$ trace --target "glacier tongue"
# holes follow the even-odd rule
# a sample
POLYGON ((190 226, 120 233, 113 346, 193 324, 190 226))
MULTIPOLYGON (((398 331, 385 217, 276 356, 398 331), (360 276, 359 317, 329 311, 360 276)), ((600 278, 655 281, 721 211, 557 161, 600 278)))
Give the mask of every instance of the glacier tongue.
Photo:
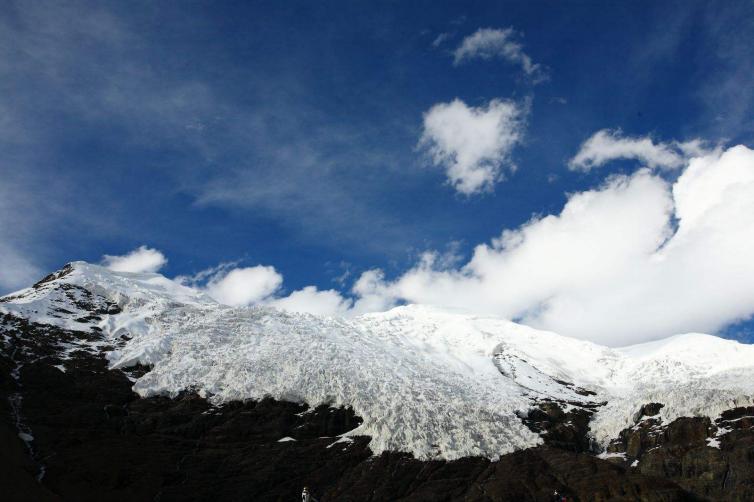
POLYGON ((617 350, 535 329, 502 319, 451 313, 427 306, 408 306, 348 319, 289 313, 265 307, 232 308, 220 305, 202 293, 155 274, 118 273, 78 261, 35 286, 0 300, 0 312, 70 329, 102 331, 117 347, 108 354, 112 368, 124 368, 139 363, 154 367, 134 383, 134 390, 143 396, 178 393, 190 388, 218 403, 236 399, 258 399, 268 396, 284 400, 351 406, 365 422, 350 434, 372 436, 372 451, 396 450, 410 452, 419 458, 456 458, 472 455, 492 457, 539 444, 543 440, 523 425, 520 417, 539 400, 548 398, 573 405, 607 402, 592 418, 592 434, 604 445, 632 422, 642 403, 663 402, 662 419, 699 415, 716 416, 725 409, 754 403, 754 347, 706 335, 681 335, 657 342, 617 350), (87 317, 87 308, 100 300, 99 316, 87 317))

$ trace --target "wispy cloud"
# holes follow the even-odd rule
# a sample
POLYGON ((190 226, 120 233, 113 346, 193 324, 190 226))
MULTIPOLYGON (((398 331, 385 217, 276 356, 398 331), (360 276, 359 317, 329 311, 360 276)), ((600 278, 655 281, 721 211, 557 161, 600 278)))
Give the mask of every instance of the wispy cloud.
POLYGON ((518 33, 512 28, 499 29, 481 28, 474 33, 464 38, 454 52, 454 64, 459 65, 469 60, 478 59, 488 60, 496 58, 502 59, 511 64, 519 65, 526 76, 535 83, 541 82, 548 79, 547 73, 542 66, 533 62, 530 56, 524 52, 522 44, 516 40, 518 33))
POLYGON ((624 137, 620 130, 613 130, 603 129, 595 133, 582 144, 578 152, 569 162, 569 168, 573 170, 587 171, 618 159, 633 159, 650 168, 674 169, 682 166, 686 158, 691 155, 699 155, 705 152, 701 140, 692 140, 684 143, 674 142, 668 143, 656 142, 650 137, 624 137))
POLYGON ((716 64, 713 71, 700 72, 700 84, 696 91, 696 97, 705 109, 707 128, 715 132, 718 137, 729 138, 737 138, 743 141, 754 141, 754 95, 751 91, 754 86, 754 61, 751 44, 747 37, 740 34, 754 32, 754 9, 750 2, 743 12, 736 3, 705 4, 704 17, 704 30, 705 42, 702 47, 716 64))
MULTIPOLYGON (((79 221, 85 229, 97 224, 98 231, 131 241, 135 238, 153 240, 128 212, 128 201, 112 196, 123 178, 114 163, 67 170, 42 155, 54 160, 56 152, 75 149, 95 136, 105 150, 136 152, 158 162, 128 168, 160 177, 164 183, 138 187, 163 198, 180 193, 193 199, 200 208, 211 206, 275 221, 300 242, 318 238, 318 245, 339 248, 346 242, 354 249, 387 254, 410 245, 406 237, 413 235, 405 218, 383 206, 381 197, 397 183, 410 182, 414 170, 398 170, 410 159, 415 116, 406 119, 396 112, 389 131, 381 130, 369 119, 334 117, 295 73, 275 68, 266 73, 237 68, 244 83, 244 103, 238 103, 224 91, 225 81, 177 63, 180 58, 171 50, 164 64, 151 64, 151 57, 169 49, 163 40, 150 39, 149 30, 140 30, 128 11, 112 5, 85 6, 74 3, 20 2, 14 5, 14 16, 0 16, 0 76, 4 91, 0 95, 0 174, 13 170, 32 170, 42 177, 54 175, 59 187, 49 198, 59 198, 77 216, 66 220, 79 221), (376 141, 405 134, 407 147, 405 155, 395 154, 376 141), (23 165, 9 158, 7 144, 26 152, 23 165), (109 204, 111 211, 90 210, 98 204, 109 204), (364 238, 365 221, 370 221, 369 239, 364 238), (96 181, 89 173, 97 168, 96 181)), ((59 217, 51 210, 48 221, 59 217)))
POLYGON ((699 108, 694 116, 684 121, 683 128, 710 138, 749 142, 754 138, 754 93, 750 92, 754 85, 754 60, 751 56, 751 45, 743 34, 754 31, 754 10, 751 3, 727 2, 723 3, 687 2, 681 10, 671 4, 659 3, 653 4, 650 16, 654 19, 663 19, 662 23, 648 25, 641 44, 636 44, 628 54, 626 62, 637 86, 652 86, 664 72, 676 71, 676 64, 693 72, 690 80, 677 88, 678 93, 668 101, 687 99, 699 108), (686 54, 690 46, 694 47, 694 57, 690 60, 686 54))
POLYGON ((443 32, 445 33, 441 33, 432 41, 432 45, 434 48, 438 48, 446 42, 452 37, 452 33, 443 32))
MULTIPOLYGON (((28 286, 28 277, 61 264, 51 260, 53 243, 65 233, 80 235, 75 241, 82 243, 96 235, 100 238, 125 233, 132 222, 128 217, 119 222, 117 212, 123 197, 113 197, 107 181, 118 176, 113 166, 97 166, 95 177, 92 170, 81 169, 62 154, 96 137, 101 142, 112 141, 120 147, 127 145, 154 146, 160 138, 167 143, 208 102, 201 85, 190 83, 170 85, 164 74, 140 62, 142 41, 123 20, 103 6, 48 2, 16 2, 0 18, 0 80, 3 84, 0 100, 0 182, 11 194, 0 199, 12 206, 0 216, 12 237, 0 236, 5 248, 1 254, 8 259, 15 254, 27 264, 13 266, 14 274, 27 269, 23 281, 28 286), (100 210, 107 203, 108 211, 100 210)), ((8 281, 1 281, 0 287, 7 287, 8 281)))

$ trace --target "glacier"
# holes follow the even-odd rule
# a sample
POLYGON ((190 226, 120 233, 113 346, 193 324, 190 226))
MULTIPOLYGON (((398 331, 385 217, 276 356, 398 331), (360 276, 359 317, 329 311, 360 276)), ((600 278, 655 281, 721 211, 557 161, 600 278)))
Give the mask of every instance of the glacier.
MULTIPOLYGON (((102 333, 105 341, 89 342, 91 349, 105 350, 112 369, 124 369, 141 363, 152 369, 134 380, 133 388, 140 396, 176 395, 185 390, 194 391, 218 405, 234 400, 272 398, 316 405, 349 406, 363 419, 362 425, 347 435, 367 435, 374 454, 387 450, 408 452, 420 459, 454 459, 470 455, 492 458, 543 443, 541 437, 523 424, 521 418, 540 401, 549 399, 571 406, 597 406, 589 427, 596 444, 604 448, 621 430, 634 424, 643 403, 663 402, 659 418, 666 423, 682 416, 717 416, 726 409, 754 404, 754 346, 703 334, 684 334, 636 346, 612 348, 536 329, 501 318, 473 315, 421 305, 409 305, 348 319, 286 312, 269 307, 226 307, 205 294, 159 275, 118 272, 83 262, 75 262, 34 286, 0 299, 0 312, 67 329, 102 333), (95 320, 87 318, 90 299, 79 298, 84 290, 119 307, 95 320)), ((61 347, 62 354, 82 347, 61 347)))

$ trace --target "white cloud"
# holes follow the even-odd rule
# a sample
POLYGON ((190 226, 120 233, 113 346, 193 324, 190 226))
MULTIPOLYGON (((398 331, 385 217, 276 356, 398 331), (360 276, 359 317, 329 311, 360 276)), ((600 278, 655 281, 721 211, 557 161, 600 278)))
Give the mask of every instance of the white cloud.
POLYGON ((418 146, 426 149, 434 164, 444 168, 450 184, 459 192, 468 195, 491 189, 495 182, 500 179, 503 166, 508 163, 511 149, 522 140, 526 107, 511 102, 494 99, 482 107, 469 107, 462 100, 456 99, 451 102, 437 104, 424 114, 423 133, 418 146))
POLYGON ((501 58, 512 64, 520 65, 525 74, 536 83, 548 79, 541 65, 533 63, 532 59, 524 52, 521 44, 514 39, 517 35, 515 30, 511 28, 501 29, 481 28, 471 35, 464 38, 460 45, 454 52, 454 64, 458 65, 470 59, 484 59, 501 58))
POLYGON ((232 306, 251 305, 262 301, 268 298, 278 290, 282 284, 283 278, 273 267, 258 265, 253 267, 235 268, 228 271, 224 270, 211 277, 205 288, 207 293, 218 302, 232 306))
POLYGON ((587 171, 616 159, 634 159, 651 168, 662 168, 669 169, 681 167, 688 156, 702 156, 705 152, 701 140, 694 140, 683 143, 674 142, 670 143, 655 142, 649 137, 623 137, 620 130, 614 130, 603 129, 595 133, 581 145, 579 152, 569 161, 569 167, 573 170, 587 171))
POLYGON ((384 311, 396 305, 397 298, 392 291, 393 288, 385 281, 384 273, 380 270, 374 269, 362 273, 358 280, 354 284, 352 288, 352 292, 357 298, 353 308, 355 314, 384 311))
POLYGON ((119 256, 115 255, 103 255, 103 264, 111 270, 119 272, 125 272, 142 273, 147 272, 151 273, 156 272, 166 264, 167 260, 163 253, 158 250, 143 245, 138 248, 124 255, 119 256))
POLYGON ((307 286, 299 290, 293 292, 286 297, 275 299, 267 303, 269 305, 287 311, 308 313, 332 316, 343 316, 348 315, 352 304, 350 299, 346 299, 338 292, 334 290, 319 290, 314 286, 307 286))
POLYGON ((191 277, 183 276, 175 278, 178 282, 204 291, 220 303, 232 306, 265 305, 288 311, 334 316, 343 316, 348 314, 352 304, 351 300, 343 297, 340 293, 334 290, 320 290, 313 286, 307 286, 286 296, 279 296, 285 279, 273 266, 258 265, 251 267, 237 267, 235 262, 221 264, 198 273, 191 277))
POLYGON ((622 345, 688 331, 715 332, 732 322, 750 317, 754 308, 754 151, 741 145, 724 151, 718 150, 693 159, 673 185, 645 168, 630 176, 613 177, 598 189, 572 194, 560 214, 536 218, 516 229, 505 231, 489 244, 477 246, 471 259, 464 266, 448 269, 437 266, 431 254, 426 254, 418 265, 393 281, 385 281, 378 270, 368 271, 354 290, 374 309, 384 309, 399 302, 426 303, 519 319, 534 326, 614 345, 622 345))

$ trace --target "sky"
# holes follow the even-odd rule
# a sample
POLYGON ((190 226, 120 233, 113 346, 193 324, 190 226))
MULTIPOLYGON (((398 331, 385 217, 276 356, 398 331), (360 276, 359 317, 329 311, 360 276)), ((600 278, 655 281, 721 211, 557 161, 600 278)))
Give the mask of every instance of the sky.
POLYGON ((290 310, 349 316, 414 302, 505 318, 610 345, 627 345, 694 330, 754 342, 754 28, 754 1, 712 3, 688 1, 546 2, 4 2, 0 14, 0 294, 23 288, 68 262, 80 259, 124 271, 158 271, 232 305, 264 304, 290 310))

